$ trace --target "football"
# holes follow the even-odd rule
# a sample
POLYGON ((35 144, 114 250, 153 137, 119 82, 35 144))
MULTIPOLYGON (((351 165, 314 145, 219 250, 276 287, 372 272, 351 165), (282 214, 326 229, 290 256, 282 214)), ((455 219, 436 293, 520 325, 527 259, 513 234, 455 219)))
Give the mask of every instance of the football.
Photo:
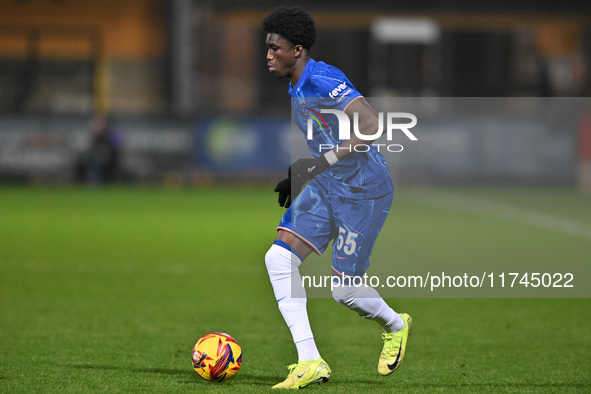
POLYGON ((241 366, 242 358, 242 352, 241 348, 235 339, 227 334, 219 332, 214 332, 205 335, 199 339, 193 348, 192 353, 192 360, 194 369, 203 379, 213 382, 221 382, 229 380, 237 373, 241 366))

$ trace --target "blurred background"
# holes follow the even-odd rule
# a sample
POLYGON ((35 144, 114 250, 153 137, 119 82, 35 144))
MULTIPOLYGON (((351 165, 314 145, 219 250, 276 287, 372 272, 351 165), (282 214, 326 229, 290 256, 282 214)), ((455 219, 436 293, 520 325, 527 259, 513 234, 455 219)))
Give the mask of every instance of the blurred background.
MULTIPOLYGON (((288 80, 278 80, 267 72, 265 38, 260 28, 263 17, 280 3, 269 0, 238 1, 228 0, 0 0, 0 183, 98 184, 112 182, 187 185, 215 182, 271 181, 283 175, 290 161, 288 80)), ((461 116, 429 133, 438 135, 425 147, 396 158, 401 169, 397 182, 478 182, 565 185, 591 191, 591 117, 587 106, 591 90, 591 2, 567 0, 537 1, 423 1, 345 0, 323 2, 303 0, 296 3, 309 11, 317 23, 318 37, 311 56, 340 68, 366 97, 529 98, 545 114, 555 98, 571 97, 556 107, 575 108, 566 124, 541 123, 520 117, 503 121, 502 134, 490 129, 461 116)))

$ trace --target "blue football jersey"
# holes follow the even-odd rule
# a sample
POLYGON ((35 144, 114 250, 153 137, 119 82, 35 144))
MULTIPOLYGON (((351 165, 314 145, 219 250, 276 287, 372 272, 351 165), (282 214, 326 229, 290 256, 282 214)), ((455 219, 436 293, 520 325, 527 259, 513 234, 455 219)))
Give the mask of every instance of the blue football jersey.
MULTIPOLYGON (((338 69, 323 62, 317 62, 310 58, 296 86, 289 86, 289 93, 292 98, 292 115, 297 126, 304 134, 309 148, 313 155, 317 157, 327 152, 330 146, 336 147, 345 141, 339 139, 339 125, 337 116, 333 114, 322 114, 321 109, 328 109, 345 111, 348 105, 356 99, 362 96, 344 74, 338 69), (308 139, 308 119, 312 119, 312 137, 308 139)), ((369 146, 369 150, 365 152, 356 152, 339 161, 317 177, 326 187, 337 192, 341 196, 354 199, 375 198, 387 195, 392 192, 393 187, 385 158, 373 146, 369 146)), ((351 119, 351 134, 353 124, 351 119)))

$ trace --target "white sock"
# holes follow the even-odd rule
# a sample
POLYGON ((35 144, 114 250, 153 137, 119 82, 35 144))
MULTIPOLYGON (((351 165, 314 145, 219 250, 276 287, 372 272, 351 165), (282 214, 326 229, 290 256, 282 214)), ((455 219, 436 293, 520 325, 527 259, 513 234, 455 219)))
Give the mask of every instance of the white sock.
POLYGON ((299 360, 315 360, 320 356, 315 343, 309 321, 306 306, 306 295, 298 268, 301 263, 300 259, 288 250, 281 246, 273 244, 265 256, 265 260, 267 268, 279 309, 285 321, 291 332, 293 340, 296 346, 299 360))
POLYGON ((320 355, 313 338, 311 338, 295 343, 298 355, 298 361, 308 361, 317 360, 320 356, 320 355))
POLYGON ((405 322, 399 314, 393 311, 395 316, 393 320, 384 326, 384 328, 387 332, 394 333, 399 331, 403 329, 405 324, 405 322))
POLYGON ((356 312, 363 317, 376 322, 387 332, 399 332, 404 326, 404 321, 399 314, 389 307, 376 290, 369 286, 363 285, 361 286, 338 286, 333 289, 333 298, 340 303, 352 310, 356 312))

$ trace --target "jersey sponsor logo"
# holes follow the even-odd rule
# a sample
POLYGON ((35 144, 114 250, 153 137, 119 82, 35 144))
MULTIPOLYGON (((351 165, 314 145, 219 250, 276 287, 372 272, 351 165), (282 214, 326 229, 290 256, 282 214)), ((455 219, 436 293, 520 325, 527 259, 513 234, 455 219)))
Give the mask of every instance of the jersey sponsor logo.
POLYGON ((349 88, 347 91, 347 87, 346 82, 344 82, 340 84, 334 89, 329 93, 329 97, 333 99, 337 98, 338 97, 344 97, 352 91, 353 90, 349 88))

